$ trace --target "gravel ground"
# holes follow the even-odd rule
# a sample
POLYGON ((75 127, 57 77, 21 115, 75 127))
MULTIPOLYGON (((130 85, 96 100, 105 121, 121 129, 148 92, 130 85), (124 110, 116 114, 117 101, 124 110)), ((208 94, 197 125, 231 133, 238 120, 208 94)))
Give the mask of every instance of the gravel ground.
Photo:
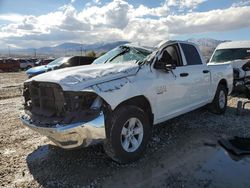
POLYGON ((13 73, 0 73, 0 100, 3 99, 13 98, 14 97, 21 96, 22 91, 21 93, 22 85, 23 81, 27 79, 25 72, 17 72, 13 73))
POLYGON ((235 185, 241 187, 250 187, 250 179, 245 176, 250 174, 250 159, 245 157, 242 161, 235 162, 229 158, 217 143, 219 138, 233 136, 250 136, 250 110, 245 110, 241 116, 236 116, 236 106, 237 102, 240 98, 229 98, 227 111, 224 115, 220 116, 210 113, 204 108, 197 110, 174 119, 155 127, 153 131, 153 136, 149 144, 146 154, 138 161, 128 165, 120 165, 112 161, 104 152, 102 145, 98 145, 87 148, 75 150, 63 150, 53 145, 47 138, 42 136, 23 126, 18 119, 19 114, 22 107, 22 101, 20 89, 21 84, 26 78, 23 72, 19 73, 0 73, 0 187, 119 187, 126 187, 130 186, 137 187, 235 187, 235 185), (245 174, 239 175, 240 172, 245 174))

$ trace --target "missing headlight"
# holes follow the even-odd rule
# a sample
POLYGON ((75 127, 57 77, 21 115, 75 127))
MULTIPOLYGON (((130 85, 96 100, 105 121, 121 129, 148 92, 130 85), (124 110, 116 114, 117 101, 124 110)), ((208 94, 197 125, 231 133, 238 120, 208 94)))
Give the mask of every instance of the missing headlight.
POLYGON ((24 106, 27 114, 29 115, 33 122, 42 126, 50 126, 58 124, 65 124, 81 122, 87 122, 99 116, 103 109, 104 100, 95 93, 85 92, 63 91, 60 86, 56 84, 35 82, 31 83, 25 85, 23 94, 25 99, 24 106))

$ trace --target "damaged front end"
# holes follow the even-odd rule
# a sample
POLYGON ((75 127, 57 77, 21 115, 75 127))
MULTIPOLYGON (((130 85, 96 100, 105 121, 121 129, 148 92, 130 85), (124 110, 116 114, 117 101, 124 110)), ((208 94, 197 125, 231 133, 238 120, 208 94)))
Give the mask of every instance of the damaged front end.
POLYGON ((96 94, 91 92, 83 92, 63 91, 60 85, 53 83, 32 81, 24 83, 24 96, 25 102, 24 104, 25 114, 20 117, 23 124, 45 136, 46 136, 57 145, 63 148, 73 148, 81 146, 85 146, 85 147, 98 142, 106 138, 105 129, 105 121, 104 117, 105 111, 108 106, 104 100, 96 94))

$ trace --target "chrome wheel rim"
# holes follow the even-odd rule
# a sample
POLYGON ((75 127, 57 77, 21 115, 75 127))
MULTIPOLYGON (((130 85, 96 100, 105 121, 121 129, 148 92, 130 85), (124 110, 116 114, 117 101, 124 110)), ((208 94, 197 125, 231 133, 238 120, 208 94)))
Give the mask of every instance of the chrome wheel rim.
POLYGON ((225 106, 226 98, 224 91, 220 91, 219 98, 219 105, 222 110, 225 106))
POLYGON ((133 152, 137 150, 140 146, 142 142, 143 138, 143 126, 141 122, 138 118, 133 118, 135 117, 128 119, 125 123, 122 128, 121 135, 121 144, 123 149, 127 152, 133 152))

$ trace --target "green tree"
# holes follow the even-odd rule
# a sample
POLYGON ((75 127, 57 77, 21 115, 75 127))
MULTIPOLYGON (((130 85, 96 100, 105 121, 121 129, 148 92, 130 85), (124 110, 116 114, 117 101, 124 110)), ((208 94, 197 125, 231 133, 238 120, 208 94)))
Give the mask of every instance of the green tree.
POLYGON ((87 51, 86 56, 92 57, 96 57, 96 54, 93 50, 88 52, 87 51))

